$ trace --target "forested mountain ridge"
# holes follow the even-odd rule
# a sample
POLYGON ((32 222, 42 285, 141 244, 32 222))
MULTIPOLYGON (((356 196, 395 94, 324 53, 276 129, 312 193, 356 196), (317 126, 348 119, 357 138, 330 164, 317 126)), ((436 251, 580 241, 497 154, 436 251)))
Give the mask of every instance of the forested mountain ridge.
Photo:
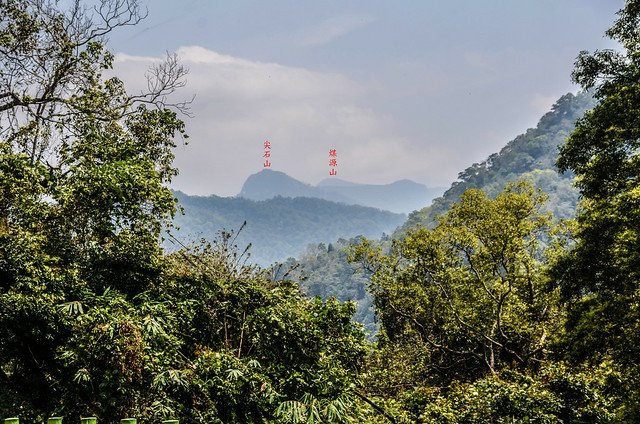
POLYGON ((363 325, 370 339, 376 334, 378 328, 375 320, 372 299, 368 291, 369 274, 356 265, 348 261, 350 247, 362 241, 362 237, 356 237, 348 240, 341 238, 331 243, 320 243, 308 246, 304 253, 295 258, 289 258, 284 264, 283 270, 290 271, 290 276, 293 280, 298 281, 304 292, 311 297, 318 296, 323 299, 334 297, 341 302, 352 301, 356 303, 356 309, 353 319, 363 325))
POLYGON ((459 180, 454 182, 442 197, 435 199, 431 205, 411 214, 406 222, 396 235, 408 228, 424 225, 430 227, 434 226, 437 218, 449 209, 465 191, 471 188, 479 188, 494 196, 503 189, 508 182, 520 179, 526 179, 549 195, 546 207, 557 218, 568 218, 574 216, 578 198, 578 190, 572 185, 573 177, 571 173, 559 174, 555 165, 558 155, 558 147, 562 145, 575 127, 576 120, 595 105, 595 101, 589 93, 583 92, 576 94, 569 93, 559 98, 548 113, 543 116, 535 127, 516 137, 498 152, 491 155, 483 162, 473 164, 458 174, 459 180))
POLYGON ((434 197, 443 192, 443 188, 432 188, 406 179, 387 184, 359 184, 335 178, 328 178, 320 182, 315 186, 299 181, 283 172, 266 169, 248 176, 238 196, 253 200, 267 200, 278 196, 287 197, 307 197, 318 198, 341 203, 371 207, 398 213, 409 213, 428 205, 434 197))
POLYGON ((249 262, 265 266, 277 261, 283 261, 289 257, 301 254, 308 245, 321 242, 328 243, 342 237, 353 237, 360 235, 378 238, 384 233, 390 233, 406 219, 405 215, 362 206, 342 204, 321 199, 304 197, 288 198, 280 197, 259 201, 241 198, 227 198, 215 196, 190 196, 178 191, 173 193, 184 210, 184 215, 179 214, 173 219, 177 228, 172 232, 183 244, 203 238, 214 239, 220 230, 237 231, 246 220, 246 225, 238 235, 236 242, 241 249, 251 243, 249 262))

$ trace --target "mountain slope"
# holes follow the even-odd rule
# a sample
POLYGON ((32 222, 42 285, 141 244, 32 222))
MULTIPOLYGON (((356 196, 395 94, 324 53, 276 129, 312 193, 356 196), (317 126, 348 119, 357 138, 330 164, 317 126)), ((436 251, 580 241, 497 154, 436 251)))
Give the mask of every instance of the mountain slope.
POLYGON ((212 240, 220 230, 232 231, 240 228, 246 220, 248 225, 240 232, 236 241, 241 250, 250 243, 252 244, 250 261, 264 266, 302 253, 309 244, 323 242, 327 243, 342 237, 353 237, 360 235, 378 238, 384 233, 390 233, 406 219, 406 215, 397 214, 372 208, 338 203, 320 199, 303 197, 293 198, 277 197, 269 200, 257 201, 241 198, 234 198, 190 196, 180 192, 173 193, 186 214, 176 216, 174 223, 180 228, 172 233, 183 242, 205 238, 212 240))
POLYGON ((424 185, 406 179, 397 181, 387 185, 356 184, 341 180, 324 179, 317 186, 326 190, 344 197, 351 199, 354 203, 388 210, 399 213, 404 212, 410 212, 421 209, 427 205, 438 195, 442 193, 445 189, 437 188, 429 188, 424 185))
POLYGON ((596 103, 588 93, 580 93, 576 95, 570 93, 563 96, 553 105, 552 110, 542 117, 536 127, 528 130, 511 141, 497 153, 491 155, 483 162, 473 164, 458 175, 459 180, 453 183, 443 196, 434 200, 432 205, 411 214, 407 222, 401 230, 420 225, 432 226, 440 215, 449 209, 450 205, 456 202, 465 191, 471 188, 479 188, 484 190, 490 195, 496 195, 508 182, 525 178, 550 195, 546 207, 557 218, 568 218, 574 215, 578 199, 578 191, 572 186, 573 175, 569 174, 562 175, 556 171, 555 166, 559 146, 564 143, 567 137, 574 128, 576 120, 596 103))

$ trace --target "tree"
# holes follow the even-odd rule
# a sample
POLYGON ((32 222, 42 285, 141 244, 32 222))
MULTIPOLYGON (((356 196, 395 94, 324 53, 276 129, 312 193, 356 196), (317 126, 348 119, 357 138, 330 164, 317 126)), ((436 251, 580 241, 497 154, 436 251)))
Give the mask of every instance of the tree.
POLYGON ((167 186, 177 171, 172 164, 175 139, 186 134, 178 114, 187 104, 169 104, 166 97, 181 86, 185 71, 172 56, 149 72, 149 93, 131 96, 117 77, 104 77, 114 58, 105 48, 103 37, 119 26, 137 23, 144 15, 136 0, 101 0, 93 10, 76 1, 64 12, 56 0, 0 0, 0 257, 0 414, 38 422, 58 413, 72 420, 93 414, 110 423, 127 416, 157 420, 178 415, 187 422, 289 422, 302 419, 343 422, 357 414, 359 398, 353 390, 366 347, 362 330, 351 322, 354 304, 305 299, 294 282, 269 280, 263 271, 243 264, 228 233, 210 247, 164 254, 159 240, 175 212, 175 199, 167 186))
MULTIPOLYGON (((130 324, 142 316, 140 310, 127 310, 161 273, 163 257, 157 240, 174 211, 174 199, 166 185, 177 172, 172 166, 174 138, 185 131, 183 122, 178 118, 176 108, 164 103, 165 97, 181 85, 185 71, 173 57, 149 71, 149 93, 130 97, 118 77, 106 78, 102 73, 111 68, 113 57, 104 47, 104 36, 119 26, 135 24, 144 16, 136 0, 101 0, 93 10, 76 0, 67 11, 60 10, 57 0, 0 0, 0 311, 0 379, 6 390, 1 405, 26 410, 39 417, 60 407, 60 399, 75 391, 69 386, 82 375, 67 366, 71 361, 61 352, 87 329, 80 323, 90 321, 92 314, 99 320, 122 318, 120 344, 112 345, 116 353, 143 335, 130 324)), ((133 379, 130 368, 122 374, 133 379)))
POLYGON ((105 418, 132 415, 156 420, 172 416, 194 423, 240 423, 293 422, 293 418, 315 416, 325 422, 343 422, 360 410, 352 386, 366 350, 363 332, 349 320, 354 310, 354 304, 304 298, 295 282, 282 280, 275 282, 267 279, 267 273, 252 265, 245 265, 228 232, 212 244, 176 252, 166 257, 168 264, 152 288, 132 299, 114 291, 82 300, 83 312, 66 311, 75 318, 73 335, 61 349, 60 356, 74 383, 67 386, 56 412, 71 415, 92 413, 105 418))
POLYGON ((405 239, 395 242, 389 254, 381 255, 380 250, 366 241, 355 248, 354 255, 375 272, 370 283, 381 324, 377 350, 369 356, 363 375, 364 385, 397 422, 445 423, 514 422, 614 422, 613 403, 605 394, 611 374, 608 368, 570 367, 558 360, 554 347, 563 334, 565 311, 557 287, 553 287, 546 273, 549 259, 556 256, 566 241, 563 229, 542 211, 545 196, 525 182, 510 185, 493 199, 480 190, 468 190, 432 230, 424 228, 409 231, 405 239))
MULTIPOLYGON (((136 256, 145 255, 152 268, 157 254, 157 239, 163 226, 174 212, 174 199, 166 185, 177 172, 171 165, 173 158, 174 136, 184 133, 184 124, 165 102, 166 96, 182 85, 185 71, 172 55, 167 62, 153 68, 148 76, 150 92, 130 97, 118 77, 105 78, 102 72, 111 68, 113 57, 104 47, 104 36, 117 27, 137 23, 143 16, 136 0, 102 0, 93 12, 76 0, 68 11, 59 11, 58 2, 37 0, 17 1, 2 1, 0 35, 0 125, 3 174, 1 220, 15 232, 18 228, 34 233, 33 221, 40 222, 36 232, 46 239, 47 248, 63 261, 78 264, 81 274, 100 267, 112 269, 110 277, 127 281, 126 285, 144 284, 131 266, 136 256), (24 184, 14 180, 18 175, 30 175, 24 184)), ((81 275, 104 287, 96 276, 81 275)))
POLYGON ((611 423, 618 422, 609 407, 607 396, 603 394, 607 374, 597 369, 572 369, 561 363, 549 363, 544 365, 535 377, 510 370, 505 370, 498 376, 490 376, 468 383, 455 383, 446 395, 432 395, 428 404, 420 411, 419 420, 423 423, 502 423, 527 422, 554 423, 611 423))
MULTIPOLYGON (((629 0, 618 14, 618 18, 606 34, 610 38, 620 43, 621 49, 580 53, 572 78, 586 89, 593 89, 599 103, 578 122, 576 129, 561 150, 558 165, 561 171, 572 170, 577 176, 576 183, 583 197, 577 226, 575 246, 556 267, 556 276, 566 297, 573 301, 568 327, 567 344, 573 359, 605 360, 611 355, 625 370, 625 383, 635 395, 626 395, 626 399, 637 399, 638 375, 640 312, 637 301, 640 291, 640 160, 638 154, 640 147, 640 1, 629 0)), ((627 411, 632 420, 636 420, 640 413, 637 401, 628 402, 627 411)))
POLYGON ((474 379, 489 373, 495 373, 506 366, 514 366, 519 369, 533 369, 546 358, 550 338, 557 332, 561 322, 562 312, 557 303, 557 291, 548 290, 543 273, 545 253, 544 242, 550 242, 550 217, 540 212, 544 197, 527 184, 510 185, 492 201, 481 190, 468 190, 442 219, 434 230, 423 228, 410 231, 404 240, 395 242, 390 255, 377 258, 378 265, 371 282, 376 310, 380 318, 383 340, 391 345, 408 343, 407 352, 418 351, 415 360, 423 362, 423 378, 436 384, 445 384, 453 379, 474 379))

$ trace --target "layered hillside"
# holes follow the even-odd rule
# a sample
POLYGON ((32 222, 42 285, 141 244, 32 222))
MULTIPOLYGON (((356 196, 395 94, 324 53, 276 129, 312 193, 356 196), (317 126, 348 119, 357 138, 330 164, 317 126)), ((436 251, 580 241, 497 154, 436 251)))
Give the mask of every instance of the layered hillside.
MULTIPOLYGON (((563 96, 553 105, 552 110, 543 116, 536 127, 508 142, 505 147, 482 162, 471 165, 459 174, 459 180, 453 183, 443 196, 438 198, 429 206, 411 214, 408 220, 394 233, 394 237, 399 237, 409 228, 422 225, 431 227, 440 215, 447 211, 468 188, 480 188, 495 196, 508 182, 524 178, 530 181, 549 195, 547 207, 557 218, 568 218, 574 216, 579 194, 572 184, 573 175, 559 173, 554 169, 559 147, 574 128, 576 120, 595 104, 592 97, 583 93, 577 95, 569 94, 563 96)), ((334 296, 342 300, 351 299, 358 302, 358 318, 369 330, 374 329, 371 300, 366 288, 367 280, 365 275, 359 272, 356 265, 346 263, 346 254, 343 250, 348 243, 341 241, 333 244, 339 248, 328 249, 325 245, 320 245, 298 258, 301 283, 309 294, 324 297, 334 296)), ((387 239, 382 244, 389 244, 387 239)))
POLYGON ((213 240, 221 230, 236 231, 247 222, 235 241, 241 250, 251 242, 251 261, 264 266, 301 254, 309 244, 328 243, 342 237, 354 237, 361 234, 367 237, 378 238, 384 233, 390 233, 399 225, 406 220, 406 215, 355 205, 348 205, 315 198, 302 197, 292 198, 277 197, 268 200, 258 201, 241 198, 235 198, 190 196, 180 192, 174 193, 185 214, 179 214, 174 221, 179 230, 173 232, 182 244, 202 238, 213 240))
POLYGON ((431 188, 407 179, 401 180, 388 184, 383 185, 363 184, 357 184, 342 180, 336 179, 326 179, 318 183, 317 187, 346 198, 357 204, 369 206, 392 211, 399 213, 409 213, 421 209, 430 204, 433 199, 444 192, 444 188, 431 188))

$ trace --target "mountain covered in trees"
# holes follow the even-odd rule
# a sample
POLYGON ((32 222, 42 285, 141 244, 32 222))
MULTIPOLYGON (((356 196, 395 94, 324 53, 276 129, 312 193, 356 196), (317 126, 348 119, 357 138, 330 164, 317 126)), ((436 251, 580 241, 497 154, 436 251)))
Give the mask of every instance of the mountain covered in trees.
POLYGON ((536 127, 528 130, 507 143, 500 151, 491 155, 484 161, 472 165, 459 173, 458 178, 442 196, 435 199, 431 205, 410 214, 409 218, 403 229, 420 225, 434 226, 438 217, 450 208, 466 190, 473 188, 482 189, 490 195, 497 195, 508 183, 518 179, 526 179, 550 196, 544 208, 558 218, 569 218, 574 216, 579 196, 578 190, 573 186, 574 173, 570 172, 559 173, 556 166, 560 146, 564 144, 570 133, 574 130, 576 121, 589 109, 595 105, 595 99, 587 91, 576 94, 568 93, 557 100, 550 111, 541 118, 536 127))
POLYGON ((349 258, 352 246, 356 245, 362 241, 362 236, 349 239, 340 238, 330 243, 319 243, 309 245, 303 253, 295 258, 289 258, 283 264, 283 272, 290 272, 290 278, 298 281, 303 291, 311 297, 317 296, 323 299, 335 298, 342 302, 351 301, 355 302, 356 308, 353 319, 364 326, 364 330, 369 338, 373 339, 378 330, 378 326, 375 319, 373 301, 368 289, 370 273, 357 264, 350 262, 349 258))
POLYGON ((280 171, 263 170, 248 177, 243 186, 238 196, 254 200, 267 200, 278 196, 285 197, 309 197, 323 199, 353 205, 358 205, 372 207, 397 213, 408 213, 422 208, 430 203, 443 189, 429 187, 406 179, 383 185, 367 184, 359 184, 335 178, 328 178, 322 181, 315 186, 301 182, 280 171))
MULTIPOLYGON (((409 228, 434 227, 438 217, 447 212, 469 188, 481 189, 491 196, 497 195, 507 184, 520 180, 528 181, 548 195, 548 199, 543 206, 544 210, 552 213, 555 218, 569 218, 575 215, 579 194, 573 183, 574 175, 570 172, 561 175, 555 167, 560 147, 573 130, 576 122, 596 102, 589 93, 569 94, 560 97, 550 111, 543 116, 536 127, 528 130, 507 143, 505 147, 481 163, 474 164, 459 174, 459 180, 453 183, 443 196, 436 199, 431 205, 412 213, 404 224, 396 230, 393 237, 401 237, 409 228)), ((328 249, 326 242, 310 248, 297 259, 298 267, 294 273, 310 296, 333 297, 342 300, 355 300, 358 305, 356 318, 370 331, 375 331, 374 312, 371 295, 367 289, 368 280, 364 271, 356 264, 347 263, 347 252, 350 244, 343 239, 333 243, 334 249, 328 249)), ((390 245, 390 238, 381 241, 387 249, 390 245)), ((295 262, 289 261, 290 266, 295 262)))
POLYGON ((229 198, 214 196, 190 196, 180 192, 173 192, 185 214, 177 214, 174 220, 176 227, 171 233, 175 238, 168 238, 165 244, 174 250, 202 238, 214 239, 221 230, 237 233, 236 244, 242 249, 250 245, 248 252, 250 256, 249 262, 264 266, 301 254, 309 244, 328 243, 342 237, 354 237, 360 235, 376 238, 391 232, 406 220, 406 215, 394 213, 373 208, 334 202, 317 198, 303 197, 278 197, 257 201, 239 197, 229 198))

